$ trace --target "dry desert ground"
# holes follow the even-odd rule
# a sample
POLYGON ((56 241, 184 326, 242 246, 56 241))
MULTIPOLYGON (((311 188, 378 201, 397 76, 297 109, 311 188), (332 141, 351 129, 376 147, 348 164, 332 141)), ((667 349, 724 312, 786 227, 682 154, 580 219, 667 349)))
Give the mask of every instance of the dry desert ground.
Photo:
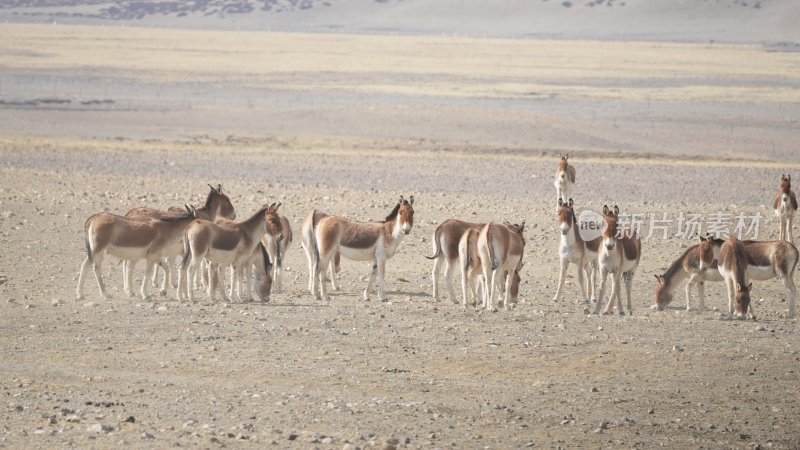
POLYGON ((331 35, 3 24, 0 42, 0 331, 0 446, 11 448, 565 448, 799 448, 800 340, 797 320, 787 318, 788 294, 779 281, 755 282, 753 293, 758 321, 728 321, 722 284, 706 285, 706 311, 685 311, 682 286, 667 311, 653 311, 655 279, 696 237, 678 225, 681 215, 700 214, 704 228, 715 218, 732 231, 740 214, 761 240, 778 238, 772 204, 782 173, 798 174, 799 54, 746 45, 331 35), (164 207, 202 202, 210 184, 221 183, 242 218, 266 202, 280 201, 296 236, 285 258, 286 290, 267 303, 179 302, 173 293, 144 300, 123 294, 120 265, 110 257, 102 270, 114 299, 104 301, 90 276, 84 300, 74 299, 78 268, 85 256, 83 220, 100 210, 121 213, 134 206, 164 207), (558 275, 558 244, 552 180, 560 153, 569 153, 578 175, 573 195, 579 211, 617 204, 622 212, 669 220, 666 235, 658 230, 643 241, 643 257, 633 284, 633 315, 586 316, 572 268, 563 299, 552 302, 558 275), (431 236, 437 224, 452 216, 470 221, 526 221, 525 263, 517 308, 488 312, 431 298, 431 236), (360 299, 370 264, 344 261, 338 290, 327 304, 314 299, 306 289, 308 273, 299 241, 299 221, 314 208, 364 221, 383 219, 401 195, 415 195, 415 226, 387 266, 387 302, 360 299))

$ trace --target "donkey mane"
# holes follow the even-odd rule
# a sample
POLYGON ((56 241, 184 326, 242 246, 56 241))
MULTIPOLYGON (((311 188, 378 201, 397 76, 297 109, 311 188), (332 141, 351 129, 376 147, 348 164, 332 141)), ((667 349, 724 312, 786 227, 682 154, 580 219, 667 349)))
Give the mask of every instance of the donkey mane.
POLYGON ((271 262, 267 251, 265 246, 264 246, 263 242, 259 241, 258 246, 260 248, 264 262, 264 267, 266 272, 268 273, 271 265, 271 262))
POLYGON ((384 219, 384 223, 387 222, 394 221, 397 217, 401 205, 402 204, 398 202, 388 216, 384 219))
POLYGON ((683 269, 682 265, 684 260, 686 259, 690 252, 698 250, 699 244, 696 244, 686 249, 680 257, 676 259, 664 273, 663 276, 665 281, 671 280, 676 274, 681 273, 683 269))

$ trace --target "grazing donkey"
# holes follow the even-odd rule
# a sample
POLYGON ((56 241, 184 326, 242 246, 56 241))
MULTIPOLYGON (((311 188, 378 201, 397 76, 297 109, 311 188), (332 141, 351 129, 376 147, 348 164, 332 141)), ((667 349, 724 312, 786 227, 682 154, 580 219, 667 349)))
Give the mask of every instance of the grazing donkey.
POLYGON ((791 175, 786 176, 782 175, 780 190, 776 196, 774 202, 774 211, 779 221, 780 230, 779 239, 793 242, 792 227, 794 217, 798 208, 798 204, 795 194, 791 189, 791 175))
MULTIPOLYGON (((195 215, 199 219, 214 221, 219 217, 232 220, 236 217, 235 210, 228 196, 223 193, 221 183, 216 188, 209 184, 211 190, 207 196, 204 206, 195 210, 195 215)), ((178 207, 171 207, 166 211, 162 211, 147 207, 137 207, 128 211, 125 216, 126 218, 138 220, 159 219, 167 217, 181 216, 185 214, 185 209, 178 207)), ((182 245, 178 254, 174 255, 167 255, 166 264, 168 268, 165 272, 165 277, 171 278, 172 270, 171 272, 170 256, 182 256, 182 245)), ((128 278, 128 262, 123 260, 123 276, 126 281, 128 278)), ((172 279, 172 286, 177 288, 177 283, 172 279)), ((156 284, 156 275, 154 272, 153 277, 153 283, 156 284)), ((163 265, 155 265, 155 271, 163 265)), ((170 284, 168 280, 164 283, 170 284)))
MULTIPOLYGON (((273 283, 271 273, 273 265, 266 248, 261 241, 256 247, 245 267, 245 276, 248 272, 247 268, 252 267, 254 275, 254 281, 256 294, 262 302, 269 302, 273 283)), ((232 270, 232 282, 229 295, 226 291, 224 284, 224 274, 218 264, 213 264, 211 270, 212 276, 210 282, 210 287, 211 291, 210 300, 214 302, 214 292, 219 289, 224 301, 229 302, 234 295, 234 290, 241 293, 243 289, 241 279, 235 276, 235 271, 232 270)))
POLYGON ((735 237, 731 236, 725 241, 720 250, 720 255, 719 270, 725 281, 727 290, 729 310, 730 315, 743 320, 748 314, 755 320, 754 312, 750 306, 750 291, 752 287, 752 283, 748 283, 748 262, 749 256, 743 244, 735 237), (735 314, 734 311, 734 302, 735 304, 735 314))
POLYGON ((563 155, 560 160, 558 169, 555 177, 554 184, 557 194, 557 200, 556 211, 558 211, 560 207, 558 202, 567 203, 570 196, 572 187, 575 183, 576 175, 575 167, 568 163, 568 155, 563 155))
MULTIPOLYGON (((308 286, 309 291, 314 292, 314 269, 317 263, 317 254, 315 232, 317 224, 324 218, 329 215, 315 209, 310 212, 303 221, 301 227, 301 245, 305 252, 308 264, 309 281, 308 286)), ((330 266, 330 278, 333 290, 338 290, 338 286, 336 283, 336 275, 340 269, 340 255, 337 251, 330 266)))
MULTIPOLYGON (((124 217, 108 213, 99 213, 88 218, 84 225, 87 256, 81 267, 77 289, 77 299, 82 299, 86 272, 90 264, 92 264, 102 297, 111 299, 105 288, 101 273, 102 262, 105 254, 110 254, 130 263, 124 285, 125 292, 132 297, 132 272, 136 262, 141 259, 146 259, 147 265, 140 295, 144 299, 150 298, 147 289, 154 264, 163 264, 162 258, 175 254, 175 248, 181 245, 184 230, 192 221, 196 220, 193 210, 188 210, 184 215, 144 221, 128 219, 124 217)), ((165 296, 168 278, 165 278, 161 293, 165 296)))
POLYGON ((282 266, 286 252, 293 239, 292 229, 289 221, 284 215, 279 215, 282 224, 283 238, 279 240, 268 233, 263 238, 264 245, 271 259, 274 263, 272 265, 272 285, 275 293, 280 293, 283 291, 282 274, 282 266))
POLYGON ((323 301, 328 301, 324 280, 324 270, 331 264, 336 252, 349 259, 360 261, 371 261, 373 264, 368 285, 363 294, 363 299, 368 300, 377 275, 379 300, 384 301, 384 277, 386 261, 395 254, 404 236, 409 234, 414 224, 413 195, 407 201, 401 196, 399 201, 392 211, 383 222, 363 223, 335 216, 328 216, 321 219, 315 228, 316 254, 316 264, 314 265, 313 278, 314 284, 319 283, 318 290, 316 285, 312 286, 311 294, 315 296, 318 291, 323 301))
POLYGON ((558 198, 559 210, 558 218, 561 235, 559 247, 560 267, 560 272, 557 290, 552 301, 559 301, 565 280, 568 267, 570 263, 577 264, 577 278, 581 291, 583 302, 587 303, 596 299, 596 269, 598 253, 602 238, 598 237, 590 241, 584 241, 579 232, 577 218, 574 211, 574 204, 571 198, 567 203, 558 198), (588 276, 584 284, 584 274, 588 276))
MULTIPOLYGON (((282 223, 277 213, 280 203, 264 206, 249 218, 241 222, 222 221, 217 223, 198 219, 186 229, 184 239, 184 253, 179 280, 178 299, 194 301, 193 290, 188 281, 194 279, 194 274, 204 259, 221 267, 234 266, 234 284, 242 282, 245 270, 249 269, 253 254, 267 232, 280 239, 282 235, 282 223)), ((239 299, 244 302, 250 299, 250 288, 246 285, 243 293, 240 284, 239 299)), ((209 299, 213 299, 213 290, 209 281, 208 292, 209 299)), ((213 275, 214 268, 210 266, 209 280, 213 275)))
MULTIPOLYGON (((459 257, 459 244, 464 234, 469 230, 480 231, 485 224, 467 222, 455 219, 447 219, 438 226, 435 231, 432 238, 432 243, 434 255, 426 258, 434 260, 433 271, 432 269, 433 291, 432 295, 434 300, 438 301, 439 297, 438 285, 442 262, 445 262, 445 282, 450 300, 457 305, 458 301, 454 293, 452 285, 453 272, 456 267, 456 262, 459 257)), ((461 261, 462 266, 465 261, 461 261)))
POLYGON ((705 310, 704 291, 704 282, 709 281, 716 282, 724 280, 718 269, 719 251, 724 241, 710 236, 705 238, 701 236, 700 243, 689 247, 678 259, 674 261, 663 275, 654 275, 657 280, 656 291, 656 302, 652 307, 653 309, 662 310, 673 301, 673 294, 678 284, 688 277, 689 279, 685 285, 686 305, 687 312, 692 310, 690 292, 693 286, 697 285, 699 300, 699 310, 705 310))
MULTIPOLYGON (((796 289, 793 278, 794 273, 800 259, 800 254, 794 244, 784 241, 747 241, 737 241, 743 246, 747 256, 746 279, 761 281, 777 278, 783 283, 787 290, 789 309, 788 318, 794 318, 796 313, 796 289)), ((716 256, 709 256, 709 253, 716 251, 713 247, 700 245, 701 262, 712 260, 716 256)), ((720 247, 717 259, 721 262, 722 258, 720 247)), ((728 312, 733 313, 730 304, 728 312)), ((718 268, 721 274, 724 269, 718 268)), ((753 309, 751 304, 748 309, 753 309)))
POLYGON ((621 297, 621 283, 624 279, 626 287, 628 315, 632 315, 633 311, 631 296, 632 281, 641 257, 641 241, 635 229, 622 229, 618 227, 619 208, 615 205, 613 211, 604 204, 603 213, 606 225, 603 235, 603 242, 598 259, 602 278, 600 289, 594 314, 599 314, 605 292, 608 273, 612 273, 612 289, 606 306, 603 313, 608 314, 613 313, 614 301, 616 297, 619 315, 624 315, 621 297))
POLYGON ((489 222, 480 231, 477 242, 477 249, 483 273, 483 296, 487 310, 492 310, 495 291, 499 290, 504 293, 504 309, 508 310, 511 303, 516 304, 520 279, 519 272, 523 266, 522 258, 524 254, 525 240, 523 233, 525 224, 513 225, 508 223, 500 224, 489 222), (501 289, 501 281, 504 285, 504 289, 501 289))

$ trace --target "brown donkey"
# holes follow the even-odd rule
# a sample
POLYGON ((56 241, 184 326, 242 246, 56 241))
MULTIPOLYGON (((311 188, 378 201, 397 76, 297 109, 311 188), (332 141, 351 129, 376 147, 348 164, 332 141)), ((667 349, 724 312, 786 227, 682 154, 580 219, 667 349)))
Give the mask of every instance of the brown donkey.
POLYGON ((776 196, 774 202, 774 211, 779 220, 780 231, 778 239, 793 242, 792 227, 794 217, 798 208, 798 204, 795 194, 791 189, 791 175, 786 176, 782 175, 780 190, 776 196))
POLYGON ((313 281, 320 286, 312 286, 311 295, 316 296, 317 290, 324 301, 328 301, 324 280, 324 271, 331 263, 337 252, 346 258, 358 261, 372 261, 372 267, 369 283, 363 294, 363 299, 368 300, 377 275, 379 300, 384 301, 384 277, 386 261, 395 254, 404 236, 409 234, 414 224, 413 195, 407 201, 401 196, 399 201, 392 211, 383 222, 363 223, 335 216, 327 216, 320 220, 315 229, 316 253, 316 262, 313 273, 313 281))
POLYGON ((653 309, 662 310, 673 301, 673 294, 678 284, 688 277, 689 279, 685 285, 686 305, 686 311, 692 311, 690 291, 696 283, 698 291, 700 310, 705 309, 705 299, 704 282, 709 281, 716 282, 724 280, 718 269, 719 251, 724 241, 710 237, 704 238, 701 235, 699 244, 689 247, 678 259, 674 261, 663 275, 654 275, 658 282, 656 286, 656 302, 652 307, 653 309))
MULTIPOLYGON (((185 250, 179 279, 178 298, 194 300, 193 290, 187 280, 194 279, 194 274, 204 259, 223 268, 231 265, 234 270, 233 284, 245 285, 244 293, 240 287, 238 294, 241 301, 250 300, 250 287, 241 281, 245 278, 245 270, 249 268, 254 253, 265 233, 270 233, 278 239, 282 238, 282 224, 277 212, 280 204, 273 203, 260 209, 248 219, 241 222, 224 221, 216 223, 198 219, 186 229, 184 239, 185 250)), ((209 282, 208 295, 212 299, 214 292, 209 282)), ((211 271, 209 279, 214 275, 211 271)), ((209 271, 215 270, 210 267, 209 271)))
POLYGON ((578 230, 578 222, 574 209, 574 203, 572 199, 565 203, 559 198, 559 211, 558 216, 560 235, 559 253, 560 265, 560 271, 558 285, 553 301, 559 301, 566 277, 566 273, 570 263, 577 265, 577 278, 581 291, 583 302, 588 303, 596 298, 596 285, 597 259, 602 237, 598 237, 589 241, 584 241, 578 230), (583 281, 586 274, 586 282, 583 281))
POLYGON ((603 235, 603 240, 598 259, 599 266, 602 278, 594 314, 599 314, 605 292, 608 273, 612 273, 612 289, 606 306, 603 313, 608 314, 612 313, 614 305, 614 300, 616 297, 618 313, 624 315, 621 297, 621 282, 624 281, 626 285, 628 315, 632 315, 633 311, 631 296, 632 281, 641 257, 641 242, 635 230, 618 228, 619 208, 615 205, 613 211, 604 205, 603 213, 606 225, 603 235))
MULTIPOLYGON (((784 241, 736 241, 743 247, 747 257, 746 261, 747 265, 745 277, 748 281, 753 280, 762 281, 777 278, 783 283, 787 290, 788 301, 789 305, 788 318, 794 318, 796 314, 796 288, 792 277, 798 265, 800 254, 794 244, 784 241)), ((729 313, 733 314, 733 307, 729 303, 729 313)), ((723 259, 720 248, 719 262, 723 259)), ((720 263, 720 273, 724 276, 723 270, 720 263)), ((709 260, 708 255, 700 259, 709 260)), ((746 288, 746 283, 741 282, 742 286, 746 288)), ((752 303, 748 309, 752 311, 752 303)))
MULTIPOLYGON (((162 258, 174 253, 175 247, 180 245, 184 231, 189 224, 196 219, 193 210, 189 210, 181 216, 167 217, 160 219, 134 220, 108 213, 99 213, 88 218, 84 225, 87 256, 81 267, 77 289, 77 295, 79 299, 83 298, 83 289, 85 281, 85 273, 92 264, 102 297, 109 299, 101 274, 102 262, 106 253, 113 255, 124 261, 129 261, 130 265, 126 275, 125 284, 126 293, 132 296, 132 271, 137 260, 144 259, 148 262, 141 290, 141 297, 146 300, 149 296, 147 289, 154 264, 162 264, 162 258)), ((166 294, 167 277, 161 293, 166 294)))
POLYGON ((744 246, 736 237, 730 236, 722 246, 720 252, 719 270, 725 281, 727 290, 729 310, 730 315, 737 318, 743 319, 749 314, 755 320, 755 316, 750 305, 750 291, 752 287, 752 283, 748 283, 748 260, 749 258, 744 246))
POLYGON ((504 309, 508 310, 512 304, 516 304, 520 280, 519 271, 522 269, 525 243, 524 232, 524 221, 521 225, 501 224, 490 222, 481 229, 477 242, 478 253, 483 273, 483 296, 487 310, 492 310, 495 291, 504 292, 504 309))
POLYGON ((447 219, 438 226, 435 231, 432 238, 432 243, 434 255, 426 258, 434 260, 432 275, 433 291, 432 295, 434 300, 438 301, 439 297, 438 285, 442 262, 445 262, 445 285, 447 289, 450 300, 454 303, 458 304, 452 285, 453 273, 456 267, 456 263, 459 258, 459 243, 468 230, 479 232, 486 223, 475 223, 467 222, 455 219, 447 219))
POLYGON ((557 194, 557 198, 556 211, 561 207, 558 205, 559 200, 564 203, 568 202, 571 193, 572 187, 575 183, 576 177, 576 172, 574 167, 568 163, 568 155, 563 155, 559 162, 559 166, 556 172, 554 183, 557 194))

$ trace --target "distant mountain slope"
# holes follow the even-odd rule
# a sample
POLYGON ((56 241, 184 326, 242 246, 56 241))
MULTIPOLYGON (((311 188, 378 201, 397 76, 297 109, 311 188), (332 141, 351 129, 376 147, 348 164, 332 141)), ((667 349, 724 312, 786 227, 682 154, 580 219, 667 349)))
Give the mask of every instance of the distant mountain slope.
POLYGON ((794 0, 196 0, 190 1, 9 0, 0 2, 0 21, 99 23, 121 22, 132 25, 191 28, 333 32, 423 34, 464 34, 478 36, 546 37, 572 39, 600 39, 753 42, 800 42, 800 1, 794 0))

